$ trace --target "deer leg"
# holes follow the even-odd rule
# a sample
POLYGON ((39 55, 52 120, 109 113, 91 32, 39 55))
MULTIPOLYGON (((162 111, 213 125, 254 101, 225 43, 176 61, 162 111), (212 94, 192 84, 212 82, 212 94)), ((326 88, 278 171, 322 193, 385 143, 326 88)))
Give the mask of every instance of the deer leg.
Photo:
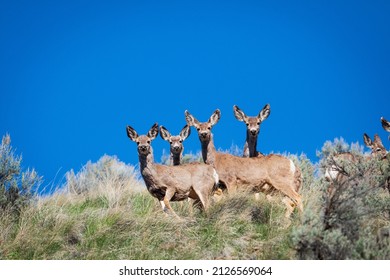
POLYGON ((159 200, 159 202, 161 206, 163 211, 166 212, 166 208, 163 200, 159 200))
POLYGON ((196 194, 198 197, 198 199, 197 199, 200 203, 200 208, 202 208, 205 210, 207 210, 209 205, 208 197, 209 194, 207 190, 211 191, 214 185, 213 183, 213 186, 211 186, 205 190, 202 190, 202 187, 204 186, 194 186, 194 190, 196 194))
POLYGON ((281 200, 284 202, 287 208, 285 215, 286 218, 289 218, 294 210, 295 206, 295 204, 291 199, 286 196, 281 200))
POLYGON ((275 184, 272 184, 275 188, 288 197, 289 200, 291 201, 290 206, 293 205, 293 207, 297 206, 301 213, 302 211, 303 213, 303 207, 301 197, 291 186, 294 186, 294 184, 284 183, 280 181, 279 182, 275 182, 275 184))
POLYGON ((179 217, 175 212, 171 206, 169 201, 170 201, 173 196, 174 196, 175 192, 175 191, 171 189, 167 189, 167 190, 164 197, 163 202, 166 208, 167 208, 173 213, 175 217, 179 218, 179 217))

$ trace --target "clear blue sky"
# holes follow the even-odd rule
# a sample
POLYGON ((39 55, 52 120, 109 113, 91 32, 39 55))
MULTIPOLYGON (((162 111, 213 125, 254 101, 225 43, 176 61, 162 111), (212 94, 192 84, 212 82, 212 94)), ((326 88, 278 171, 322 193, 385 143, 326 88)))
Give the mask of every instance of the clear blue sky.
MULTIPOLYGON (((60 181, 64 173, 72 168, 77 170, 89 160, 96 161, 104 154, 117 155, 120 160, 132 164, 138 163, 135 144, 126 137, 125 128, 128 123, 143 135, 155 121, 165 126, 175 135, 185 125, 184 110, 188 110, 201 121, 207 120, 216 107, 222 111, 222 118, 213 130, 216 146, 227 150, 233 143, 243 147, 245 136, 245 126, 234 118, 232 108, 235 103, 249 115, 256 115, 266 103, 271 103, 271 115, 262 125, 258 149, 264 153, 275 152, 305 153, 313 160, 325 141, 342 136, 349 142, 362 142, 362 133, 379 133, 388 149, 387 133, 380 127, 380 116, 390 117, 390 1, 20 1, 1 1, 0 8, 0 134, 10 133, 13 146, 22 154, 25 167, 33 167, 44 177, 47 184, 53 181, 57 173, 56 182, 60 181)), ((186 152, 196 152, 201 148, 194 129, 185 144, 186 152)), ((153 143, 156 159, 160 160, 163 149, 168 150, 168 144, 159 137, 153 143)))

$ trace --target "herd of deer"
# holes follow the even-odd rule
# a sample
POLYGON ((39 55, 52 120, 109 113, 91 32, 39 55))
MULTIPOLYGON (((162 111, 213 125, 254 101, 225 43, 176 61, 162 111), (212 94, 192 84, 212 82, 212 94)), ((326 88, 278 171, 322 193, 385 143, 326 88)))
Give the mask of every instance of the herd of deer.
MULTIPOLYGON (((206 210, 210 204, 211 195, 220 195, 225 191, 232 193, 239 189, 246 190, 256 193, 262 192, 266 194, 268 198, 277 193, 281 194, 287 208, 285 216, 289 217, 296 206, 302 212, 303 206, 299 191, 302 183, 301 172, 291 159, 277 154, 264 155, 258 152, 256 148, 260 125, 270 115, 270 107, 268 103, 256 117, 249 117, 237 106, 233 107, 235 117, 246 124, 247 128, 243 157, 236 156, 226 153, 217 152, 213 140, 212 127, 217 124, 222 114, 218 108, 206 122, 200 122, 186 110, 185 117, 187 123, 178 136, 172 136, 166 128, 155 123, 146 135, 139 135, 130 125, 126 128, 128 137, 137 144, 137 148, 140 165, 140 171, 150 194, 159 200, 164 212, 169 212, 178 217, 170 205, 170 201, 181 201, 190 198, 194 200, 194 205, 206 210), (183 151, 183 142, 190 134, 190 126, 196 127, 201 145, 203 163, 197 162, 181 164, 181 159, 183 151), (162 165, 154 163, 153 151, 151 143, 157 136, 159 132, 162 138, 170 143, 171 165, 162 165)), ((390 132, 390 123, 382 119, 385 129, 390 132)), ((375 145, 379 142, 377 139, 370 144, 375 145)), ((332 176, 336 176, 333 171, 331 171, 332 176)))

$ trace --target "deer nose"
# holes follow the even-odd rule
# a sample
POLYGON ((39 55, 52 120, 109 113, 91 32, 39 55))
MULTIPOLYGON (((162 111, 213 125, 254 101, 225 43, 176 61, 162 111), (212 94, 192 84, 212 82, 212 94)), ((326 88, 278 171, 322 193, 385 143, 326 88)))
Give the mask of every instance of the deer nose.
POLYGON ((207 134, 207 132, 201 132, 201 137, 206 138, 207 134))
POLYGON ((250 132, 254 137, 257 133, 257 130, 250 130, 250 132))
POLYGON ((139 149, 144 152, 145 151, 147 150, 147 146, 145 145, 141 145, 140 144, 139 149))
POLYGON ((175 151, 179 151, 180 147, 178 146, 173 146, 173 150, 175 151))

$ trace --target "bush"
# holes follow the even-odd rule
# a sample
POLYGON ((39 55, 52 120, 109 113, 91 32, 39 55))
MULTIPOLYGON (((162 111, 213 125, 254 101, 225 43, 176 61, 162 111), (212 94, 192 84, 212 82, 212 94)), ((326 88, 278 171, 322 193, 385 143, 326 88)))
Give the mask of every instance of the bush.
POLYGON ((390 226, 390 198, 388 192, 381 187, 389 174, 382 172, 385 162, 375 158, 371 159, 363 155, 362 150, 358 145, 350 146, 341 141, 329 142, 325 143, 321 153, 320 168, 326 168, 330 163, 327 158, 338 151, 354 153, 359 160, 355 162, 344 162, 342 168, 348 175, 346 179, 327 183, 321 175, 313 186, 317 195, 312 197, 305 209, 302 224, 293 231, 293 242, 297 251, 297 257, 301 259, 390 259, 390 247, 388 233, 390 226), (333 191, 328 191, 331 183, 333 191))
POLYGON ((132 165, 127 165, 119 160, 114 156, 103 155, 96 163, 88 162, 77 174, 72 170, 66 173, 66 179, 65 188, 69 194, 82 195, 90 197, 104 197, 110 205, 117 205, 121 199, 131 192, 136 191, 145 190, 145 186, 139 179, 139 174, 132 165))
MULTIPOLYGON (((203 162, 202 156, 200 152, 199 152, 195 154, 191 153, 188 153, 183 155, 181 160, 181 164, 184 164, 194 162, 203 162)), ((167 154, 164 149, 163 151, 163 155, 161 157, 161 164, 164 165, 171 165, 171 159, 170 154, 167 154)))
POLYGON ((40 185, 42 178, 33 170, 28 170, 24 172, 21 171, 22 156, 16 156, 11 145, 11 139, 9 135, 5 135, 2 139, 0 147, 0 208, 4 210, 9 210, 14 213, 19 213, 22 207, 26 205, 32 199, 32 191, 40 185))

